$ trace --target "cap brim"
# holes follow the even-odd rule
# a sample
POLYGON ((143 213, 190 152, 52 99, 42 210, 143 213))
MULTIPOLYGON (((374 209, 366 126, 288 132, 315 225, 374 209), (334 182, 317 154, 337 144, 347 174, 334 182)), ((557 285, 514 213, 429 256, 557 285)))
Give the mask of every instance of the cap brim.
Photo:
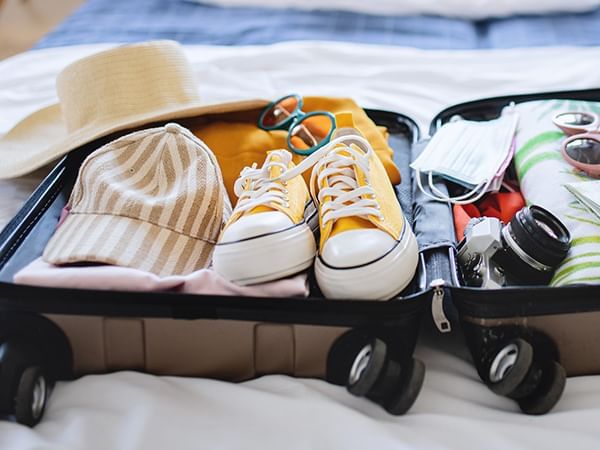
POLYGON ((208 267, 211 261, 214 243, 194 238, 148 222, 128 217, 104 214, 82 214, 70 213, 49 241, 43 253, 43 260, 53 264, 63 264, 87 262, 108 264, 134 268, 153 273, 159 276, 186 275, 200 269, 208 267))
POLYGON ((22 120, 0 139, 0 179, 13 178, 30 172, 81 146, 100 138, 116 132, 141 126, 149 123, 188 118, 209 114, 216 114, 257 109, 265 106, 269 102, 262 100, 247 100, 209 105, 203 104, 175 105, 170 108, 165 108, 125 118, 121 118, 110 123, 92 124, 73 133, 68 133, 62 118, 60 105, 56 104, 39 110, 22 120))

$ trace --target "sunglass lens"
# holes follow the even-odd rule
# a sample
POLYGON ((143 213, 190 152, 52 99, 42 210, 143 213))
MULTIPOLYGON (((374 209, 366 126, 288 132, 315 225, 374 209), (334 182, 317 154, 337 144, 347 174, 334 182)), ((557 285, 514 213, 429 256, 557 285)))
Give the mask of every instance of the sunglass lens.
POLYGON ((587 126, 593 123, 595 119, 593 115, 588 113, 582 112, 571 112, 559 114, 556 118, 559 123, 565 126, 587 126))
POLYGON ((268 111, 264 115, 262 119, 262 125, 266 128, 273 128, 278 126, 296 112, 299 106, 299 99, 295 96, 289 96, 282 99, 278 102, 272 105, 268 111))
POLYGON ((566 144, 565 150, 569 157, 576 161, 585 164, 600 164, 600 141, 595 139, 582 137, 571 141, 566 144))
POLYGON ((315 147, 322 143, 330 134, 334 125, 332 118, 328 115, 324 114, 317 114, 304 117, 303 119, 294 126, 290 132, 290 142, 293 150, 308 150, 315 147))

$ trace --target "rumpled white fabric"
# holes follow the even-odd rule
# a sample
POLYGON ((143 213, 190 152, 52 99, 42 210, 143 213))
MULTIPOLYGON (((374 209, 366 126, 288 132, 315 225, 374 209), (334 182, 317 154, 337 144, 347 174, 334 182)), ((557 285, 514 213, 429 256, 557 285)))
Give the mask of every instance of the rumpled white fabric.
POLYGON ((232 6, 252 6, 278 8, 294 8, 306 10, 339 10, 373 14, 414 15, 425 14, 472 19, 482 19, 492 17, 501 17, 519 14, 546 14, 556 12, 577 12, 590 10, 600 5, 600 0, 577 0, 568 2, 561 0, 420 0, 373 0, 369 1, 359 0, 214 0, 187 0, 197 3, 209 3, 227 7, 232 6))
MULTIPOLYGON (((12 423, 0 422, 0 450, 42 449, 129 450, 221 448, 260 449, 437 449, 455 448, 460 449, 588 449, 600 447, 600 376, 569 378, 562 400, 550 414, 540 417, 523 416, 514 402, 495 395, 482 384, 471 363, 456 355, 465 353, 464 342, 431 332, 421 338, 415 354, 428 366, 424 387, 413 408, 403 417, 392 417, 368 400, 351 396, 345 389, 316 380, 298 380, 282 376, 269 376, 237 385, 211 380, 153 376, 126 372, 84 378, 57 384, 44 419, 34 430, 12 423)), ((435 113, 446 106, 463 101, 497 95, 600 86, 600 48, 546 48, 488 51, 448 52, 337 43, 303 42, 261 47, 186 47, 187 52, 194 65, 202 97, 208 102, 257 97, 273 99, 290 92, 312 95, 352 96, 363 106, 400 111, 416 119, 424 130, 435 113)), ((75 59, 108 46, 104 45, 53 49, 29 53, 0 62, 0 134, 13 124, 30 111, 55 100, 52 81, 61 68, 75 59)), ((16 189, 23 180, 2 181, 0 187, 0 211, 3 219, 17 208, 31 182, 28 186, 16 189)))

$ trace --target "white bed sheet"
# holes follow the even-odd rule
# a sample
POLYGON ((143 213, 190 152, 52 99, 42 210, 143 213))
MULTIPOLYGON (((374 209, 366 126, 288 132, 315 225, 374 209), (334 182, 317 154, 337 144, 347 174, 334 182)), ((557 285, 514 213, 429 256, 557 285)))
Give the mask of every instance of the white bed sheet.
MULTIPOLYGON (((569 378, 562 400, 550 414, 539 418, 522 415, 514 402, 494 395, 481 383, 472 365, 463 356, 465 351, 458 336, 450 339, 427 330, 415 352, 428 366, 423 391, 408 415, 393 418, 368 400, 353 397, 343 389, 318 380, 300 380, 282 376, 269 376, 237 385, 211 380, 153 376, 129 372, 87 377, 56 385, 43 421, 34 430, 10 422, 0 422, 0 449, 222 449, 226 448, 261 449, 363 449, 367 448, 430 449, 504 449, 508 448, 583 449, 600 448, 600 376, 569 378)), ((600 87, 600 48, 545 48, 489 51, 448 52, 337 43, 302 42, 260 47, 186 47, 187 52, 194 65, 202 97, 207 102, 256 97, 275 98, 290 91, 308 95, 353 96, 362 106, 399 111, 414 117, 425 131, 429 119, 439 110, 454 103, 488 96, 552 90, 600 87)), ((0 63, 0 134, 7 131, 14 122, 33 110, 55 100, 53 78, 68 62, 108 46, 103 45, 51 49, 23 54, 0 63)), ((25 178, 0 182, 0 212, 3 223, 12 214, 44 171, 25 178)))

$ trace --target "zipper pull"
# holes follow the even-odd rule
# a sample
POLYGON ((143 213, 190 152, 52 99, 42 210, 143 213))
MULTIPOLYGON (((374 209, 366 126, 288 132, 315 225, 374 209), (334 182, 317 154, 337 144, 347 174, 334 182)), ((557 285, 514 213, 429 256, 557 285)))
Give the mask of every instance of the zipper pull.
POLYGON ((430 282, 430 287, 434 289, 432 301, 432 316, 436 326, 441 333, 446 333, 451 331, 451 326, 444 312, 443 305, 445 280, 441 279, 435 279, 430 282))

